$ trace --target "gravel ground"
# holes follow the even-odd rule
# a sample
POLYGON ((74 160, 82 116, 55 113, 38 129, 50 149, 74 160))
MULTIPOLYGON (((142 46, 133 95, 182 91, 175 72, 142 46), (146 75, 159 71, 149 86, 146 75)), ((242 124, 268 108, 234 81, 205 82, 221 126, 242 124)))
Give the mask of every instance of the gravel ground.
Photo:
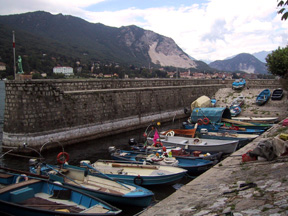
MULTIPOLYGON (((280 100, 273 100, 269 99, 267 103, 262 106, 256 105, 256 98, 260 92, 265 89, 255 89, 257 88, 249 89, 246 88, 241 91, 232 90, 231 88, 223 88, 218 91, 215 95, 217 101, 216 106, 221 107, 229 106, 233 100, 237 97, 241 95, 245 97, 245 104, 243 105, 241 114, 238 116, 245 117, 277 117, 281 120, 285 119, 288 115, 288 94, 286 90, 284 93, 284 97, 280 100)), ((274 90, 270 89, 272 93, 272 91, 274 90)))

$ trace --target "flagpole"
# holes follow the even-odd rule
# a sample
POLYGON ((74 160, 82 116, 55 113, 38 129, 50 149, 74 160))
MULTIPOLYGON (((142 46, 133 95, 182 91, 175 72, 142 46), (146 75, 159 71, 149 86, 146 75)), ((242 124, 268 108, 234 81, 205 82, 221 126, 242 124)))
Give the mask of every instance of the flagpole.
POLYGON ((14 65, 14 78, 16 81, 16 67, 15 52, 15 33, 16 32, 12 31, 13 35, 13 51, 14 65))

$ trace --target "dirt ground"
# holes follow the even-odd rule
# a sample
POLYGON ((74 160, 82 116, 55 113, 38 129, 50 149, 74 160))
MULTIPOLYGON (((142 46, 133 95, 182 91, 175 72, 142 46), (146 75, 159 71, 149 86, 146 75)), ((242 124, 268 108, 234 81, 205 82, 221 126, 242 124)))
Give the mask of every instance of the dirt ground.
MULTIPOLYGON (((257 88, 249 89, 246 88, 242 90, 232 90, 232 88, 223 88, 218 91, 215 95, 215 99, 217 100, 216 107, 223 107, 230 106, 231 102, 237 97, 241 95, 245 97, 245 104, 243 105, 241 114, 238 116, 245 117, 278 117, 279 122, 284 119, 288 116, 288 92, 284 90, 284 97, 280 100, 271 100, 271 97, 268 102, 262 106, 256 105, 256 98, 260 92, 265 89, 255 89, 257 88)), ((272 94, 273 89, 270 89, 272 94)))

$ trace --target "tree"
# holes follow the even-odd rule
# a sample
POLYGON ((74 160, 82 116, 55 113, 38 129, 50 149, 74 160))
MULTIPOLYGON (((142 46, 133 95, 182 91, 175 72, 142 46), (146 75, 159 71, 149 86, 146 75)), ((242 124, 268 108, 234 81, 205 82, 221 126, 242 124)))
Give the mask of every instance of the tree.
POLYGON ((278 0, 279 2, 277 6, 278 8, 282 8, 278 11, 278 14, 283 14, 281 18, 281 20, 287 20, 288 16, 288 13, 287 8, 284 8, 288 6, 288 0, 284 1, 285 0, 278 0))
POLYGON ((268 71, 272 74, 280 77, 284 79, 288 79, 288 46, 285 47, 287 48, 281 48, 279 47, 278 49, 267 55, 266 60, 267 63, 266 64, 268 71))

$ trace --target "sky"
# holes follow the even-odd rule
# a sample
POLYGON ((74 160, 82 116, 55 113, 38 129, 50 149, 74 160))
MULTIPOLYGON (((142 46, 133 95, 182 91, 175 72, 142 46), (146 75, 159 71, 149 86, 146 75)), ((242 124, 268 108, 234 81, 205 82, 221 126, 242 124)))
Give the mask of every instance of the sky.
POLYGON ((186 53, 197 60, 209 61, 222 60, 240 53, 249 53, 251 54, 263 51, 273 51, 280 47, 282 48, 288 46, 288 21, 281 21, 281 15, 277 14, 277 0, 170 0, 44 0, 0 0, 0 15, 6 15, 24 13, 42 10, 54 14, 72 15, 83 19, 92 23, 101 23, 108 26, 115 27, 134 25, 173 39, 178 46, 186 53))

